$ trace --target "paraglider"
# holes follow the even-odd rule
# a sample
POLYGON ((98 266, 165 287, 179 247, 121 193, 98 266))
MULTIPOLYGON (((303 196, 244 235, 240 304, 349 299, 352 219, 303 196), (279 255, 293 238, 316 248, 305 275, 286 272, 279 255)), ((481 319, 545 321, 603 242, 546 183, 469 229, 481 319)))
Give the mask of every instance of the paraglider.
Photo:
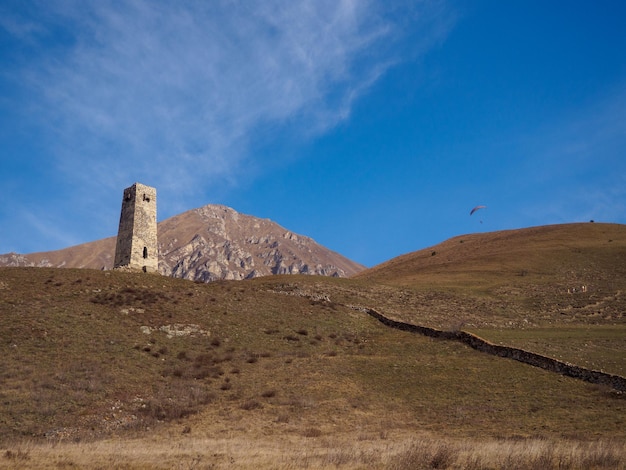
POLYGON ((486 206, 484 205, 479 205, 475 207, 470 211, 470 216, 474 214, 477 210, 486 208, 486 206))

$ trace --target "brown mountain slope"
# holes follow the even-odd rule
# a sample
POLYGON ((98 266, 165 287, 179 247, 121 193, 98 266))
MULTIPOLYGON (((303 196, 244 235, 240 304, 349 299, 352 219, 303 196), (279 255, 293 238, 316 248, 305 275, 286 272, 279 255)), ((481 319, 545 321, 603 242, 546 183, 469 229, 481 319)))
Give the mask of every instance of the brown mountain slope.
MULTIPOLYGON (((269 220, 241 214, 230 208, 219 205, 207 205, 170 218, 158 224, 159 248, 160 252, 159 269, 162 274, 185 279, 207 281, 222 279, 242 279, 274 274, 311 274, 341 277, 348 277, 361 271, 364 267, 320 245, 310 238, 295 234, 269 220)), ((0 266, 22 266, 112 269, 115 248, 115 236, 100 240, 55 251, 21 255, 12 253, 0 256, 0 266)))
POLYGON ((462 285, 500 284, 507 279, 540 276, 545 279, 574 285, 602 281, 608 282, 626 278, 626 226, 618 224, 588 223, 577 223, 534 227, 523 229, 464 235, 452 238, 438 245, 400 256, 377 266, 359 273, 356 278, 403 285, 435 282, 439 284, 462 285))
POLYGON ((113 262, 115 251, 116 237, 107 238, 54 251, 25 254, 8 253, 0 256, 0 266, 5 267, 46 267, 67 268, 110 269, 113 267, 113 262))

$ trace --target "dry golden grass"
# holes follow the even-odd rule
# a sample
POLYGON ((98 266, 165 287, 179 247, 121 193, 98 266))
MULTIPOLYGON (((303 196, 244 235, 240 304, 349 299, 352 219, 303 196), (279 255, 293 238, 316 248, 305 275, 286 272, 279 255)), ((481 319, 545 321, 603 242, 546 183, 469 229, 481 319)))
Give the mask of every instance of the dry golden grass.
POLYGON ((123 440, 118 439, 84 443, 25 444, 7 449, 0 449, 0 468, 27 468, 50 469, 69 468, 100 469, 186 469, 201 468, 218 469, 227 468, 250 469, 381 469, 399 470, 416 469, 489 469, 554 470, 595 469, 619 470, 626 468, 626 450, 624 443, 609 440, 575 441, 534 439, 524 440, 500 439, 453 439, 437 437, 427 434, 390 434, 383 436, 344 434, 309 436, 251 436, 240 432, 226 437, 201 437, 172 435, 149 438, 123 440))

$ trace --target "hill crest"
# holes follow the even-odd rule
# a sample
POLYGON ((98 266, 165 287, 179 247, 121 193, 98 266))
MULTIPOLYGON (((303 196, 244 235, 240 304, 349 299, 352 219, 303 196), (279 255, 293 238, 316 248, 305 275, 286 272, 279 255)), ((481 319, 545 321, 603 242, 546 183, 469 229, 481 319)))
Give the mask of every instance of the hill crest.
POLYGON ((356 275, 355 278, 397 284, 411 284, 422 281, 427 282, 429 278, 435 275, 452 282, 480 282, 480 278, 493 280, 501 275, 523 277, 529 274, 541 274, 552 273, 563 282, 578 282, 593 277, 594 266, 604 259, 617 271, 613 273, 598 273, 602 278, 623 272, 619 260, 626 262, 626 225, 602 223, 573 223, 532 227, 527 228, 456 236, 436 245, 399 256, 356 275))

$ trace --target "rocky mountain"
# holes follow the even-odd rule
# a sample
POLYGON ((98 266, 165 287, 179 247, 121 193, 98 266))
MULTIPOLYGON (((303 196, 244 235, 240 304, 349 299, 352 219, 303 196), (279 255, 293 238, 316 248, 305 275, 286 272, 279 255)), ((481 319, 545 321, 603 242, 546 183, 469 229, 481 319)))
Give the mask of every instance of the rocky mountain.
MULTIPOLYGON (((311 238, 293 233, 268 219, 262 219, 238 213, 231 208, 220 205, 208 205, 182 213, 158 223, 159 257, 159 270, 163 275, 206 282, 223 279, 238 280, 276 274, 304 274, 340 277, 348 277, 362 271, 364 267, 318 244, 311 238)), ((111 269, 113 265, 116 237, 111 237, 60 250, 22 255, 13 253, 0 255, 0 266, 22 266, 111 269)))

